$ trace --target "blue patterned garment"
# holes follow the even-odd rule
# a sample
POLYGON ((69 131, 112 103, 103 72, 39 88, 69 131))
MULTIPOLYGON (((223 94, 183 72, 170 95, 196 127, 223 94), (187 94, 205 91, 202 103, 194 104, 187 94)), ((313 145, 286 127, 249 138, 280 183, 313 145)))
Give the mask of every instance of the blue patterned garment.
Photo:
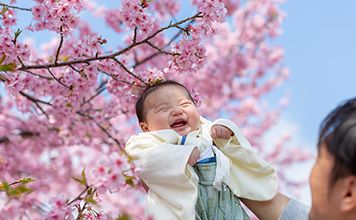
POLYGON ((193 166, 193 168, 199 177, 198 190, 198 199, 195 208, 196 216, 196 220, 250 220, 249 216, 241 206, 240 202, 230 190, 226 185, 222 191, 218 191, 213 185, 214 179, 215 179, 216 163, 214 160, 209 158, 209 160, 213 160, 213 162, 204 162, 202 161, 193 166))

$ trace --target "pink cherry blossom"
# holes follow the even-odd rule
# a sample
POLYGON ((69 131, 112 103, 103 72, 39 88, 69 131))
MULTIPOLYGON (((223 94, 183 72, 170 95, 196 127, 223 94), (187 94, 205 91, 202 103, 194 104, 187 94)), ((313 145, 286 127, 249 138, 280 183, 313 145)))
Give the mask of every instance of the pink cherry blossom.
POLYGON ((225 16, 227 12, 227 10, 225 7, 224 3, 218 0, 194 0, 193 3, 197 5, 200 12, 202 12, 204 17, 204 21, 210 24, 215 21, 221 23, 225 22, 225 16))
POLYGON ((152 31, 154 19, 148 12, 145 5, 140 4, 144 1, 136 0, 122 0, 121 4, 120 13, 122 20, 123 24, 124 24, 132 28, 139 27, 139 30, 144 34, 150 33, 152 31))
POLYGON ((16 11, 12 10, 10 10, 6 11, 6 12, 2 14, 2 25, 8 28, 17 24, 16 19, 16 13, 17 15, 16 11))
MULTIPOLYGON (((0 72, 0 78, 6 93, 0 97, 0 177, 10 183, 14 183, 24 177, 33 178, 34 182, 24 184, 34 192, 21 194, 21 199, 9 199, 5 192, 0 194, 0 204, 1 218, 10 219, 24 218, 35 219, 77 219, 79 210, 83 209, 80 217, 88 219, 114 219, 124 210, 134 219, 143 219, 146 193, 143 188, 139 177, 141 169, 124 151, 124 145, 130 136, 139 132, 134 105, 138 97, 148 83, 163 79, 172 79, 183 83, 189 90, 199 109, 200 114, 212 120, 221 116, 229 118, 236 123, 257 152, 278 168, 281 189, 295 189, 304 184, 307 180, 290 180, 284 169, 314 157, 311 153, 300 148, 285 148, 285 144, 293 134, 293 130, 284 134, 267 149, 263 137, 277 122, 289 98, 288 94, 281 98, 280 105, 272 109, 263 99, 264 95, 281 85, 289 76, 289 68, 283 65, 285 56, 283 48, 270 42, 282 32, 281 26, 286 15, 280 8, 281 1, 252 0, 246 1, 216 0, 192 0, 191 7, 182 8, 183 2, 166 0, 153 1, 129 0, 108 4, 103 1, 63 0, 33 0, 31 9, 21 10, 5 6, 0 16, 0 66, 8 69, 0 72), (51 36, 40 41, 29 38, 31 30, 35 34, 50 34, 51 36), (98 31, 95 20, 101 20, 112 33, 98 31), (23 27, 21 13, 28 13, 32 20, 23 27)), ((22 2, 11 0, 9 4, 22 8, 22 2)))
POLYGON ((72 208, 69 206, 67 206, 64 195, 60 195, 57 197, 51 198, 49 201, 50 206, 51 204, 51 211, 45 213, 44 218, 47 219, 53 220, 66 219, 74 219, 74 217, 71 212, 72 212, 72 208))

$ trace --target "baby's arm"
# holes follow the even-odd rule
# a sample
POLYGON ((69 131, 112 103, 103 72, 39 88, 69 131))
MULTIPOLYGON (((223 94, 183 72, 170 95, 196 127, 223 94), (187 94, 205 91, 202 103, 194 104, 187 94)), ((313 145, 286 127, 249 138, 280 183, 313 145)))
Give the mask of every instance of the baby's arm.
POLYGON ((216 139, 218 138, 229 139, 233 134, 233 132, 228 128, 222 125, 217 124, 217 125, 212 126, 211 130, 211 134, 212 138, 216 139))

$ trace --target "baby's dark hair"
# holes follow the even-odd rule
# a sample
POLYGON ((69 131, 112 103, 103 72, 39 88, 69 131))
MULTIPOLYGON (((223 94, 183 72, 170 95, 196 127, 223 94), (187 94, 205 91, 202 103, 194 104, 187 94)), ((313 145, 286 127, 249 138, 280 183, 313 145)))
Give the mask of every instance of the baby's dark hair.
POLYGON ((195 104, 195 102, 187 88, 183 85, 175 81, 171 80, 161 80, 163 81, 153 84, 151 84, 146 87, 141 95, 137 101, 136 104, 135 109, 136 107, 136 114, 139 122, 145 122, 146 120, 146 115, 144 109, 144 105, 145 101, 149 94, 150 94, 158 89, 163 87, 165 86, 174 85, 179 86, 185 89, 187 93, 190 100, 195 104))

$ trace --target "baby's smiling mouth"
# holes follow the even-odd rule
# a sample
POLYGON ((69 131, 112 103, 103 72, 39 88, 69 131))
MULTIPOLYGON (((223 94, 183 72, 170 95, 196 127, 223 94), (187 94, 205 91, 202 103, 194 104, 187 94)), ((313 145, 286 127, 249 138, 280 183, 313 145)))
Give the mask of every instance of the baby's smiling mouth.
POLYGON ((177 120, 170 126, 173 128, 178 128, 183 126, 186 125, 186 121, 185 121, 182 119, 178 120, 177 120))

